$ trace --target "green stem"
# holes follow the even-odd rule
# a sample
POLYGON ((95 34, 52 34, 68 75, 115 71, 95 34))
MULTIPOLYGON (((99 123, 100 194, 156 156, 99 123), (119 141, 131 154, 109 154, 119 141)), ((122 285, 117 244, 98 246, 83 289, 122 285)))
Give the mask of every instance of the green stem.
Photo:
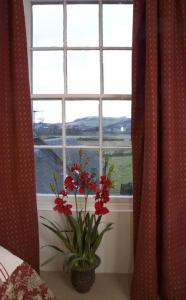
POLYGON ((87 203, 88 199, 88 195, 86 195, 85 198, 85 203, 84 216, 86 215, 87 203))
POLYGON ((57 194, 59 197, 59 192, 57 180, 55 175, 53 178, 54 178, 55 188, 56 192, 57 190, 57 194))
POLYGON ((75 202, 76 208, 76 212, 77 222, 78 220, 78 208, 77 197, 76 190, 75 193, 75 202))

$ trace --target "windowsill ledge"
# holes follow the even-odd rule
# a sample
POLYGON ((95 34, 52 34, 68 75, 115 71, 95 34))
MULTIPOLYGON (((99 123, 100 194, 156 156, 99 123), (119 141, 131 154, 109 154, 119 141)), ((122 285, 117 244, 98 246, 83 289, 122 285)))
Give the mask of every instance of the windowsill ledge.
MULTIPOLYGON (((110 212, 132 212, 133 210, 133 205, 132 196, 126 196, 122 197, 114 196, 115 197, 111 197, 111 201, 107 204, 108 209, 109 207, 110 212)), ((54 206, 54 196, 52 195, 47 195, 49 194, 44 195, 38 194, 37 197, 37 206, 39 211, 52 211, 54 206)), ((94 209, 94 198, 93 196, 89 196, 89 200, 87 206, 87 210, 89 211, 93 211, 94 209)), ((83 197, 84 196, 79 196, 78 199, 78 206, 80 210, 84 208, 84 201, 82 201, 83 197)), ((73 207, 75 207, 74 198, 74 196, 69 196, 68 198, 70 203, 74 204, 73 207)))

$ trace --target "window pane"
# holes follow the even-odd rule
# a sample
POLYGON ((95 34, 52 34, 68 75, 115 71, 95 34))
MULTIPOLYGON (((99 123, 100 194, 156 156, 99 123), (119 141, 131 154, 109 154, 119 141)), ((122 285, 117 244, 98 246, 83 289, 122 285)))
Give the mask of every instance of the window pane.
POLYGON ((35 144, 40 145, 62 145, 62 102, 60 101, 49 100, 45 101, 44 100, 42 101, 33 101, 33 126, 34 140, 35 144))
POLYGON ((87 101, 66 101, 66 127, 67 145, 98 145, 99 139, 99 121, 98 117, 99 113, 99 101, 87 101))
POLYGON ((106 51, 105 49, 103 58, 104 64, 104 93, 109 94, 131 94, 131 51, 126 51, 128 50, 122 51, 116 50, 114 51, 106 51))
POLYGON ((119 4, 114 4, 116 5, 110 4, 111 5, 107 4, 103 5, 103 45, 106 46, 128 46, 128 47, 132 45, 132 33, 133 11, 133 5, 119 4))
POLYGON ((76 5, 68 5, 67 8, 67 40, 68 46, 98 46, 98 15, 99 17, 98 9, 98 5, 91 4, 85 5, 80 4, 76 5))
POLYGON ((68 54, 68 63, 67 67, 68 75, 68 92, 71 93, 80 93, 78 94, 85 93, 99 93, 100 88, 100 84, 99 63, 99 52, 97 51, 69 51, 68 54))
POLYGON ((64 89, 63 70, 63 51, 34 51, 33 54, 33 93, 36 94, 54 94, 63 93, 64 89))
POLYGON ((119 101, 115 100, 113 101, 103 101, 103 145, 106 146, 110 147, 117 146, 131 146, 131 101, 119 101))
POLYGON ((114 166, 114 170, 112 174, 111 178, 114 184, 114 186, 111 190, 111 194, 116 195, 132 195, 132 159, 131 150, 127 149, 122 149, 114 150, 116 149, 112 149, 108 150, 104 150, 104 156, 103 175, 107 174, 108 169, 107 164, 109 167, 109 163, 110 164, 114 166), (106 161, 108 163, 105 163, 105 159, 106 161))
POLYGON ((51 5, 53 4, 49 4, 45 5, 34 5, 32 6, 33 16, 33 45, 34 47, 49 46, 62 46, 63 44, 63 5, 61 4, 57 4, 51 5))
POLYGON ((61 189, 63 185, 63 177, 62 154, 62 150, 60 149, 49 149, 51 148, 45 149, 40 149, 36 148, 34 149, 35 159, 35 163, 36 169, 35 167, 36 177, 36 187, 37 193, 44 193, 42 194, 49 193, 53 194, 52 193, 50 189, 50 185, 53 181, 53 175, 56 171, 59 175, 58 185, 59 189, 61 189))
MULTIPOLYGON (((84 150, 84 154, 86 157, 90 157, 90 160, 87 166, 86 167, 86 171, 87 171, 91 173, 95 173, 95 180, 98 181, 99 173, 99 151, 94 149, 82 149, 84 150)), ((67 149, 67 166, 71 166, 74 163, 78 163, 80 162, 79 155, 79 149, 67 149)), ((90 192, 90 194, 92 193, 94 192, 90 192)), ((68 167, 67 168, 68 171, 68 167)))

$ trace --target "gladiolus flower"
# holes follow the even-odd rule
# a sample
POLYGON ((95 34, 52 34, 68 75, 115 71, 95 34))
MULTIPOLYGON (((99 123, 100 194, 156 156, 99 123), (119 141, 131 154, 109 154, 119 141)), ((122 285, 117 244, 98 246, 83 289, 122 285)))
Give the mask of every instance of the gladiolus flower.
POLYGON ((112 186, 112 181, 108 178, 105 176, 101 176, 100 179, 100 184, 101 184, 105 187, 103 188, 110 189, 112 186))
POLYGON ((83 180, 84 182, 88 182, 86 181, 90 180, 90 174, 88 172, 84 171, 82 172, 81 172, 80 176, 81 180, 83 180))
POLYGON ((57 199, 56 197, 54 201, 56 205, 60 205, 64 204, 64 200, 61 198, 57 197, 57 199))
POLYGON ((70 170, 72 171, 70 172, 79 171, 80 171, 80 168, 78 164, 76 163, 74 163, 70 170))
POLYGON ((64 211, 63 211, 65 215, 71 215, 72 214, 71 207, 72 209, 72 205, 70 204, 68 204, 63 207, 64 209, 64 211))
POLYGON ((100 202, 96 202, 95 205, 95 211, 96 209, 95 214, 98 215, 104 215, 108 213, 109 213, 109 212, 108 208, 107 208, 103 206, 103 202, 101 200, 100 202))
POLYGON ((96 183, 93 181, 91 181, 91 177, 89 173, 84 171, 80 173, 80 178, 78 184, 80 186, 79 191, 82 195, 83 194, 85 193, 85 189, 90 189, 94 191, 96 191, 96 183))
POLYGON ((85 193, 85 189, 82 185, 79 189, 79 193, 84 194, 85 193))
POLYGON ((70 215, 72 214, 71 207, 72 209, 72 205, 71 204, 67 204, 65 205, 62 203, 61 205, 57 204, 54 208, 54 210, 59 212, 60 213, 64 213, 66 215, 70 215))
POLYGON ((59 193, 59 195, 63 195, 64 197, 67 196, 67 192, 65 190, 61 190, 59 193))
POLYGON ((73 178, 71 176, 67 176, 65 179, 64 183, 65 187, 66 188, 70 190, 72 190, 76 187, 75 186, 73 182, 73 178))
POLYGON ((96 182, 93 181, 89 183, 89 187, 92 191, 96 192, 97 190, 96 182))
POLYGON ((108 190, 103 190, 101 194, 101 198, 105 204, 107 202, 110 200, 109 195, 109 194, 108 190))

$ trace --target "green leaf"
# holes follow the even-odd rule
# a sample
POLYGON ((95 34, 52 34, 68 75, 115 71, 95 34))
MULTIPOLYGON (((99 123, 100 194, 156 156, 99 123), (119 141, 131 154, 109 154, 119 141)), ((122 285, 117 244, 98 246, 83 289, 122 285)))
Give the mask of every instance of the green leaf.
POLYGON ((50 183, 50 189, 54 194, 55 192, 55 188, 54 184, 50 183))
POLYGON ((108 178, 111 179, 111 176, 114 170, 114 165, 111 165, 109 168, 107 175, 108 178))
POLYGON ((47 247, 53 248, 55 250, 63 254, 65 254, 65 252, 61 249, 54 245, 47 244, 47 245, 42 246, 41 249, 47 247))
POLYGON ((81 232, 83 231, 83 224, 82 213, 82 209, 79 213, 78 222, 80 226, 81 232))
POLYGON ((77 256, 72 256, 68 261, 66 266, 67 266, 68 269, 70 269, 78 262, 83 261, 87 261, 88 263, 88 259, 83 257, 77 256))
POLYGON ((53 175, 54 181, 57 181, 59 178, 59 174, 56 172, 54 172, 53 175))
MULTIPOLYGON (((56 230, 60 231, 60 228, 57 226, 58 225, 53 222, 42 216, 39 217, 43 219, 46 221, 51 224, 51 226, 55 228, 56 230)), ((43 223, 42 222, 42 224, 43 224, 43 223)))
POLYGON ((81 256, 82 252, 82 234, 79 223, 76 220, 73 216, 67 216, 67 218, 70 224, 74 231, 74 235, 75 233, 78 248, 78 252, 79 252, 81 256))
POLYGON ((108 231, 114 229, 111 227, 113 224, 114 223, 110 223, 108 224, 107 224, 106 228, 99 233, 92 247, 92 253, 95 253, 99 246, 102 240, 104 233, 108 231))
POLYGON ((79 151, 79 154, 80 158, 83 156, 84 152, 85 151, 81 148, 79 151))
POLYGON ((57 230, 50 226, 44 223, 41 224, 50 230, 57 235, 59 239, 61 239, 65 245, 65 247, 71 251, 72 252, 74 252, 73 244, 72 246, 68 241, 59 230, 57 230))
POLYGON ((89 231, 92 231, 93 220, 95 219, 93 219, 94 217, 95 216, 91 215, 89 223, 89 227, 88 225, 89 229, 89 231))
POLYGON ((99 215, 96 221, 95 222, 94 228, 93 228, 91 236, 91 244, 95 244, 94 243, 97 238, 98 234, 98 227, 100 223, 102 216, 103 215, 99 215))

